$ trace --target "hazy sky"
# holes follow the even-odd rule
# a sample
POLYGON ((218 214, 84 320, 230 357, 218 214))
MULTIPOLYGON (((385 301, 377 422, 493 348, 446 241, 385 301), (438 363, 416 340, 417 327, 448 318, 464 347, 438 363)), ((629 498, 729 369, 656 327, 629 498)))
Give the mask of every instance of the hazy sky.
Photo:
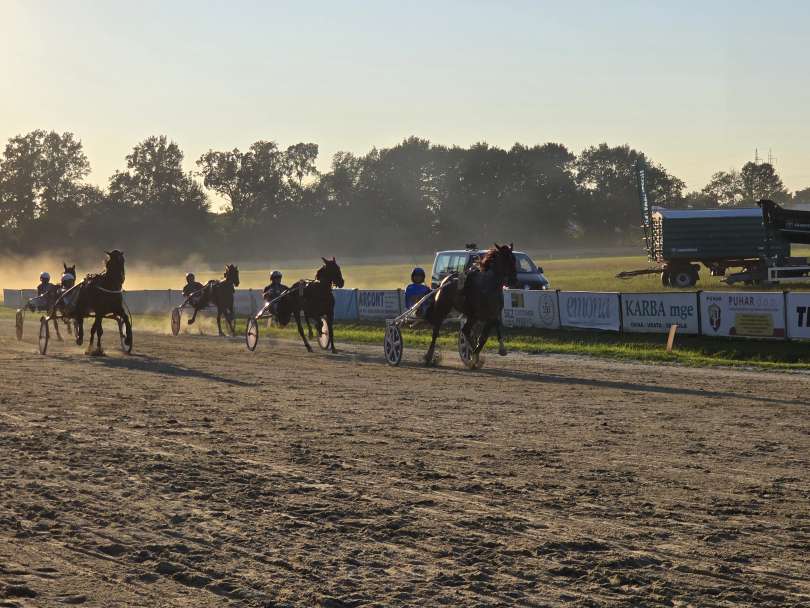
POLYGON ((644 151, 694 188, 702 187, 714 171, 738 167, 772 147, 778 170, 790 190, 810 186, 810 1, 603 2, 433 1, 184 2, 36 1, 0 0, 0 140, 37 128, 74 131, 82 140, 94 171, 89 180, 104 186, 134 144, 151 134, 166 134, 185 150, 187 169, 207 149, 245 148, 257 139, 272 139, 285 146, 304 140, 320 144, 319 168, 327 169, 333 152, 344 150, 360 153, 416 135, 436 143, 469 145, 480 140, 508 148, 513 143, 561 142, 576 152, 593 143, 628 144, 644 151))

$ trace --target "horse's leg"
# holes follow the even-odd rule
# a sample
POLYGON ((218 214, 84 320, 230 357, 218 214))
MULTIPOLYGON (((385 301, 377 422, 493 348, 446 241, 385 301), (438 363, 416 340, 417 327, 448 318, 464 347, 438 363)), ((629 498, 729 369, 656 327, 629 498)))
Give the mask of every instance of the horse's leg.
POLYGON ((307 326, 307 333, 309 338, 312 339, 314 336, 313 330, 311 326, 311 323, 309 315, 305 312, 304 315, 305 322, 307 326))
POLYGON ((63 341, 62 337, 59 330, 57 318, 53 318, 53 323, 55 331, 58 341, 63 341))
POLYGON ((235 312, 232 306, 228 311, 227 315, 227 319, 229 326, 230 332, 232 336, 235 336, 236 331, 235 330, 235 312))
POLYGON ((103 332, 103 317, 97 315, 96 319, 97 331, 97 349, 96 353, 101 354, 105 354, 101 345, 101 341, 103 332))
POLYGON ((425 365, 429 367, 433 364, 434 355, 435 351, 435 346, 437 338, 438 338, 441 326, 441 322, 437 322, 439 323, 434 323, 431 342, 428 350, 425 355, 424 359, 425 365))
POLYGON ((495 326, 498 339, 499 343, 499 347, 498 354, 501 356, 507 356, 507 350, 504 344, 502 328, 502 323, 499 317, 495 322, 495 326))
POLYGON ((301 315, 300 311, 296 309, 294 314, 296 321, 299 334, 301 337, 305 346, 309 352, 314 352, 306 337, 302 326, 301 319, 301 315))
POLYGON ((91 354, 93 349, 93 343, 95 339, 96 328, 97 318, 95 318, 91 326, 90 336, 86 350, 86 354, 91 354))
POLYGON ((326 316, 326 320, 327 328, 329 336, 329 344, 331 345, 331 349, 332 353, 338 353, 334 343, 334 335, 333 331, 334 323, 334 311, 330 310, 326 316))
POLYGON ((494 319, 484 323, 478 342, 475 348, 475 354, 479 354, 483 348, 487 341, 492 328, 495 323, 494 319))
POLYGON ((132 326, 130 317, 127 314, 122 308, 118 313, 124 322, 125 326, 126 336, 125 342, 127 346, 132 345, 132 326))
POLYGON ((194 323, 199 309, 196 305, 192 305, 194 309, 194 311, 190 319, 188 319, 187 324, 190 325, 194 323))
POLYGON ((75 321, 76 325, 76 344, 81 346, 83 342, 83 317, 79 316, 75 321))
POLYGON ((222 332, 221 325, 222 310, 218 307, 217 310, 217 320, 218 334, 219 336, 223 336, 226 335, 222 332))

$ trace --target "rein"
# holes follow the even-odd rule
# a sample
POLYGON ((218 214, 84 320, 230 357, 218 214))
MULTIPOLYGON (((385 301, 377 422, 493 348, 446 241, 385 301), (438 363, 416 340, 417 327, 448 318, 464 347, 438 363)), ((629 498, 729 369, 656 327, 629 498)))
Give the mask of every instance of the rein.
POLYGON ((116 290, 112 290, 101 287, 97 285, 93 285, 94 288, 106 293, 115 294, 119 294, 123 293, 123 289, 116 290))

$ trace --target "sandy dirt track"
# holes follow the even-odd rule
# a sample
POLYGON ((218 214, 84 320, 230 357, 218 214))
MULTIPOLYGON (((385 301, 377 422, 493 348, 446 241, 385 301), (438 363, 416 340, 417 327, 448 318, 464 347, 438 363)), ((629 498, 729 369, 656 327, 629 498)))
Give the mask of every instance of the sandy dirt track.
POLYGON ((403 368, 386 367, 380 349, 339 343, 340 355, 307 354, 301 345, 262 338, 257 353, 246 352, 243 342, 206 336, 167 336, 136 331, 135 356, 117 353, 112 326, 105 335, 108 357, 89 358, 75 345, 56 345, 46 358, 35 353, 33 322, 23 343, 15 342, 11 321, 0 321, 0 606, 471 606, 810 606, 810 376, 636 365, 569 357, 489 356, 483 371, 462 370, 454 353, 446 352, 442 369, 417 368, 417 352, 409 351, 403 368))

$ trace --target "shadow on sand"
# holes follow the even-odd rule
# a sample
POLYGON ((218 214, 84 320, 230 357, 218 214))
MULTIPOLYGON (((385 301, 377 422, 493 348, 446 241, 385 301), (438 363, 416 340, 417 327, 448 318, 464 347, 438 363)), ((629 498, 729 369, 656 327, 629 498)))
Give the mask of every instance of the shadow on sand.
MULTIPOLYGON (((242 387, 253 387, 257 384, 234 379, 197 369, 182 366, 147 355, 134 353, 129 355, 118 357, 105 356, 99 357, 88 357, 84 359, 92 364, 113 369, 123 369, 141 371, 180 378, 186 377, 206 380, 219 383, 242 387)), ((77 358, 60 355, 55 355, 51 357, 76 362, 77 358)))

